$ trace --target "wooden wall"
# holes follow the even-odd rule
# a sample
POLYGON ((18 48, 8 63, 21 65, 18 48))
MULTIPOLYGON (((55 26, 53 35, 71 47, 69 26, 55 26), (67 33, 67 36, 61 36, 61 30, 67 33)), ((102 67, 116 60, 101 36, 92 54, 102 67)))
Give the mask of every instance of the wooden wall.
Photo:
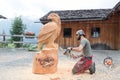
POLYGON ((109 15, 108 20, 100 21, 91 21, 75 22, 77 21, 71 22, 62 22, 62 27, 60 36, 57 40, 57 41, 61 47, 66 48, 70 46, 77 46, 79 45, 79 41, 76 38, 76 31, 80 29, 83 29, 86 34, 86 36, 90 41, 91 45, 98 44, 98 43, 100 44, 104 44, 108 45, 111 49, 120 49, 120 15, 115 14, 110 16, 109 15), (96 38, 91 37, 91 28, 93 27, 100 27, 100 37, 96 38), (63 35, 63 29, 66 28, 72 28, 72 36, 68 38, 64 38, 63 35))
POLYGON ((118 49, 120 49, 120 13, 118 19, 119 17, 119 36, 118 45, 118 49))
POLYGON ((118 27, 119 25, 118 31, 119 29, 118 34, 118 43, 117 41, 118 45, 118 49, 120 50, 120 10, 118 13, 118 27))

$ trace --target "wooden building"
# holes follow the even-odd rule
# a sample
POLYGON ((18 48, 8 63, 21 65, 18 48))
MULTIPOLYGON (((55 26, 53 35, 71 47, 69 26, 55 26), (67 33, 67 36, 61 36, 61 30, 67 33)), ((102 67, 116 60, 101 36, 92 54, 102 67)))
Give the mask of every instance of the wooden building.
POLYGON ((1 15, 0 14, 0 19, 7 19, 7 18, 1 15))
POLYGON ((114 9, 99 9, 81 10, 71 10, 55 11, 51 11, 44 16, 40 18, 40 20, 44 25, 47 21, 48 23, 47 16, 51 13, 56 13, 60 16, 61 20, 61 25, 62 29, 61 30, 61 34, 59 38, 58 37, 57 42, 61 47, 65 48, 69 46, 77 46, 79 45, 79 41, 77 41, 76 36, 76 31, 80 29, 83 29, 86 34, 86 37, 90 40, 92 48, 95 49, 120 49, 120 1, 119 3, 115 5, 116 6, 112 8, 114 9))

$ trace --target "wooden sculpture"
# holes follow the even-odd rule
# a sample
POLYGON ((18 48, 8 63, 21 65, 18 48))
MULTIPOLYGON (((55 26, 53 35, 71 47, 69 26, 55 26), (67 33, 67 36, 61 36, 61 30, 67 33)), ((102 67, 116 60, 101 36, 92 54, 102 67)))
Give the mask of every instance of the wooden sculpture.
POLYGON ((49 20, 50 18, 51 22, 49 22, 43 26, 43 27, 40 32, 38 36, 38 49, 39 51, 41 47, 42 49, 42 45, 46 44, 45 45, 45 47, 50 48, 56 48, 56 46, 54 42, 59 35, 61 30, 61 24, 60 17, 55 13, 51 13, 48 17, 49 20))
POLYGON ((43 27, 38 36, 38 51, 40 51, 36 53, 34 57, 33 64, 33 73, 43 74, 50 73, 55 73, 57 71, 58 57, 58 46, 55 42, 56 38, 59 36, 61 29, 61 24, 60 17, 55 13, 51 13, 48 17, 48 19, 51 19, 51 22, 46 23, 43 27), (45 47, 42 46, 45 45, 45 47))

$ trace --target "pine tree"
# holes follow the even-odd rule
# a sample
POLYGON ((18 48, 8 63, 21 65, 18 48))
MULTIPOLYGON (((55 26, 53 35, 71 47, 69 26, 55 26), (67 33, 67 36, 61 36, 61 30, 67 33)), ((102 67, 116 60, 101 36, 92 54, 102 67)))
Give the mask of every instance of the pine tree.
MULTIPOLYGON (((26 28, 22 21, 21 17, 15 17, 14 22, 13 20, 11 31, 10 29, 10 34, 13 35, 22 35, 24 32, 26 28)), ((11 37, 12 41, 23 41, 23 37, 13 37, 15 36, 11 37)), ((19 43, 14 44, 17 46, 15 47, 21 47, 23 45, 19 43)))

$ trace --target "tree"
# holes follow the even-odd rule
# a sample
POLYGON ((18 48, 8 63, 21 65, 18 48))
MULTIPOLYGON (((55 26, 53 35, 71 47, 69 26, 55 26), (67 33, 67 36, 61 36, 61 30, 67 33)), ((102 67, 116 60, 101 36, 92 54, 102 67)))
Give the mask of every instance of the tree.
MULTIPOLYGON (((10 30, 10 34, 13 35, 22 35, 24 32, 26 28, 22 21, 21 17, 15 17, 15 18, 12 24, 12 28, 10 30)), ((15 37, 13 36, 11 37, 12 41, 23 41, 23 37, 15 37)), ((19 43, 14 44, 17 46, 15 47, 21 47, 23 45, 19 43)))

